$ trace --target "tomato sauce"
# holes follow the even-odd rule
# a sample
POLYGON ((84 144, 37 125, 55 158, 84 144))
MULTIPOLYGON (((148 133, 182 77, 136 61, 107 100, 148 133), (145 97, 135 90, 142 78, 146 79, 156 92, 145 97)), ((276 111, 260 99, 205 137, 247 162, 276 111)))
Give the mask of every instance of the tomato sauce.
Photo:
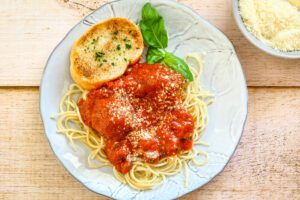
POLYGON ((136 64, 128 68, 125 74, 116 80, 108 82, 99 88, 91 91, 88 94, 86 100, 81 100, 78 104, 83 122, 101 136, 105 137, 105 152, 109 160, 116 168, 120 172, 125 174, 130 170, 134 161, 143 160, 149 163, 155 163, 164 157, 173 156, 192 148, 192 136, 194 129, 194 121, 192 116, 184 109, 183 104, 184 97, 183 92, 185 84, 183 76, 167 67, 157 64, 152 65, 144 63, 142 64, 136 64))

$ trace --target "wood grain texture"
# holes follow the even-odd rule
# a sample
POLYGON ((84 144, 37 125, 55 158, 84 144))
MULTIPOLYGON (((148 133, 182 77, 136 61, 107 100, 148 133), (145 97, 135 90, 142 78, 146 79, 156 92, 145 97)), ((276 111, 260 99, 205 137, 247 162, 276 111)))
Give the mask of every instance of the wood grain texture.
MULTIPOLYGON (((38 86, 40 82, 42 72, 48 57, 50 53, 56 45, 71 28, 79 21, 81 17, 78 11, 61 6, 56 0, 2 0, 0 8, 0 44, 2 44, 0 52, 3 59, 0 59, 0 85, 5 86, 38 86)), ((202 16, 223 31, 231 40, 236 48, 239 57, 244 68, 249 86, 300 86, 300 59, 296 60, 288 60, 275 58, 264 53, 257 49, 246 40, 236 26, 232 16, 231 7, 231 0, 177 0, 180 2, 191 7, 202 16)), ((98 0, 103 2, 106 0, 98 0)))
POLYGON ((0 13, 0 41, 1 45, 0 52, 1 56, 0 63, 0 86, 38 86, 40 81, 43 69, 50 54, 55 47, 72 27, 81 19, 77 16, 76 11, 63 7, 57 2, 53 0, 1 0, 0 13))
MULTIPOLYGON (((273 89, 267 88, 255 89, 251 88, 249 96, 250 100, 248 119, 244 133, 237 151, 224 171, 211 182, 201 189, 186 196, 181 199, 263 199, 300 199, 300 108, 300 89, 273 89)), ((45 136, 39 114, 38 106, 39 102, 39 94, 38 89, 0 89, 0 156, 1 160, 0 169, 0 199, 28 199, 32 200, 69 199, 106 199, 87 190, 68 174, 56 159, 51 150, 45 136)))

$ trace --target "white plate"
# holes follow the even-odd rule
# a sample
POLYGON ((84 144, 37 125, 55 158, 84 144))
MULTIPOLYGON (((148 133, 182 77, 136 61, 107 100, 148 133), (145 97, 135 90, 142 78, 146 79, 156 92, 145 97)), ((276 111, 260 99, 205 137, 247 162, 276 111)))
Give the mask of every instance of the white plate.
POLYGON ((254 35, 250 32, 244 23, 242 18, 240 14, 239 7, 239 0, 232 0, 233 12, 234 17, 237 24, 237 25, 242 33, 246 38, 249 42, 250 42, 255 46, 265 52, 273 56, 280 57, 280 58, 299 59, 300 57, 300 51, 291 51, 287 52, 281 51, 272 47, 259 39, 254 35))
POLYGON ((182 57, 189 52, 207 53, 204 57, 204 71, 201 83, 205 89, 212 91, 216 97, 214 103, 209 108, 209 124, 202 139, 211 145, 204 149, 209 155, 209 163, 202 167, 196 167, 190 164, 189 169, 190 174, 188 187, 184 188, 184 172, 177 175, 168 177, 164 184, 152 190, 140 192, 132 189, 116 180, 113 175, 111 167, 100 169, 88 169, 86 159, 88 151, 82 144, 75 152, 71 147, 64 136, 56 133, 56 122, 49 118, 58 111, 59 101, 72 81, 69 71, 69 54, 74 41, 78 38, 88 29, 91 24, 113 17, 126 17, 136 23, 140 20, 142 6, 149 1, 145 0, 118 0, 106 4, 78 23, 57 46, 50 56, 44 71, 40 89, 40 111, 44 124, 45 132, 53 151, 64 167, 80 182, 90 190, 105 196, 117 199, 173 199, 190 192, 204 185, 221 172, 234 152, 241 137, 247 113, 247 88, 242 68, 232 45, 223 33, 203 19, 189 8, 172 0, 154 0, 150 1, 164 17, 169 36, 169 50, 182 57))

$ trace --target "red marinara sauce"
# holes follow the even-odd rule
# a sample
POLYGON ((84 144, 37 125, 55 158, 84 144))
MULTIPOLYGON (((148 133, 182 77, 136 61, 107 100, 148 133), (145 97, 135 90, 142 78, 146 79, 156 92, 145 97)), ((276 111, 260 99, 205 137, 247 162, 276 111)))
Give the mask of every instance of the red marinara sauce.
POLYGON ((183 108, 183 91, 185 84, 183 76, 169 68, 158 64, 151 65, 143 63, 144 64, 136 64, 128 68, 125 74, 116 80, 108 82, 99 88, 89 92, 86 99, 79 102, 79 108, 83 122, 95 131, 99 135, 105 137, 105 151, 109 160, 116 168, 120 172, 125 174, 130 170, 134 161, 139 160, 143 160, 149 163, 155 163, 164 157, 173 156, 192 148, 192 136, 194 129, 194 121, 192 116, 183 108))

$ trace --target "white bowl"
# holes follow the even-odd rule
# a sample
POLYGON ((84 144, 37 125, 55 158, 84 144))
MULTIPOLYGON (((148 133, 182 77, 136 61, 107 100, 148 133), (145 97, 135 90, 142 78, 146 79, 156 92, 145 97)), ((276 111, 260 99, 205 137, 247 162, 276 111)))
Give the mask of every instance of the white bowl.
POLYGON ((249 41, 258 48, 267 53, 274 56, 284 58, 295 59, 299 59, 300 57, 300 51, 294 51, 286 52, 275 49, 265 43, 254 36, 247 28, 243 21, 239 11, 239 7, 238 2, 240 0, 232 0, 233 12, 235 20, 239 28, 243 34, 247 39, 249 41))

